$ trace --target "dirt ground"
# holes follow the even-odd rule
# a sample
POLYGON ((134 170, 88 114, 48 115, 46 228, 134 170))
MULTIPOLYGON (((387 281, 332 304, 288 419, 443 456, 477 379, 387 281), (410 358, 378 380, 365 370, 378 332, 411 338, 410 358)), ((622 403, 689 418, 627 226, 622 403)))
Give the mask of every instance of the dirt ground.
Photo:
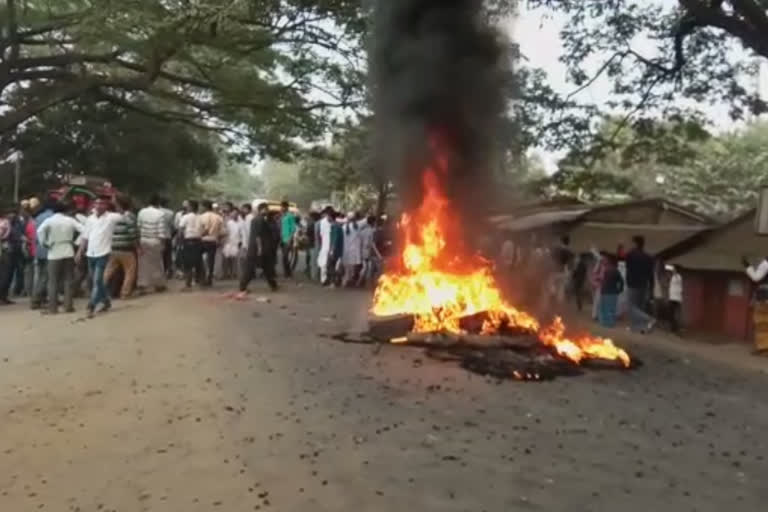
POLYGON ((364 319, 369 296, 361 292, 330 291, 290 283, 267 304, 255 296, 243 304, 220 299, 221 290, 149 297, 117 304, 112 312, 87 322, 66 314, 46 319, 20 305, 0 311, 0 510, 5 511, 311 511, 619 511, 761 511, 768 501, 768 374, 651 344, 629 344, 646 365, 632 373, 599 372, 542 383, 496 382, 426 359, 417 348, 385 347, 377 353, 370 346, 342 344, 319 335, 356 327, 364 319))

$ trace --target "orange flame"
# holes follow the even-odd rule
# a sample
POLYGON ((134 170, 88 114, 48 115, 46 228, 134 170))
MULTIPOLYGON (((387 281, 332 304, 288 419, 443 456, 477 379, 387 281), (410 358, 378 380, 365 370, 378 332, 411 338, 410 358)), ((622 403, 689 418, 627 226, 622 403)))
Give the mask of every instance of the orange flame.
MULTIPOLYGON (((446 250, 449 241, 460 242, 457 236, 458 219, 451 215, 449 202, 440 186, 439 175, 446 170, 445 158, 437 158, 435 164, 425 170, 423 177, 425 196, 417 212, 402 215, 400 228, 404 236, 401 267, 381 275, 374 297, 372 313, 381 316, 404 314, 414 314, 414 332, 443 332, 461 333, 460 318, 486 311, 488 317, 481 330, 484 334, 493 334, 503 326, 527 330, 536 334, 542 343, 553 348, 560 355, 578 364, 587 359, 600 359, 620 361, 625 367, 630 365, 629 355, 609 339, 587 336, 575 338, 566 336, 564 323, 557 317, 550 326, 542 327, 535 317, 510 305, 504 300, 492 274, 489 263, 479 258, 462 256, 460 250, 454 254, 446 250)), ((397 338, 398 343, 407 342, 407 338, 397 338)))

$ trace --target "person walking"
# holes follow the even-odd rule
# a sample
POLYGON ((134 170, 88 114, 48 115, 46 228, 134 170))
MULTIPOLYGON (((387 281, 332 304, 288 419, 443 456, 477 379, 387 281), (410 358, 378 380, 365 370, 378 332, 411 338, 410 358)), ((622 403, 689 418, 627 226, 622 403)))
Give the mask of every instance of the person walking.
POLYGON ((132 295, 137 274, 137 252, 139 245, 139 241, 136 217, 131 210, 131 202, 127 197, 121 196, 116 199, 116 212, 122 216, 115 226, 112 240, 111 251, 104 275, 105 282, 109 283, 117 270, 122 269, 123 279, 120 294, 120 299, 127 299, 132 295))
POLYGON ((41 244, 37 232, 44 222, 55 214, 54 209, 57 205, 57 201, 51 197, 47 197, 44 201, 41 209, 35 218, 36 229, 35 238, 34 284, 32 295, 30 302, 30 307, 32 310, 41 308, 47 296, 48 284, 48 273, 47 248, 41 244))
POLYGON ((618 298, 624 288, 624 281, 617 267, 616 260, 611 256, 606 256, 605 265, 601 287, 598 318, 600 325, 611 328, 616 326, 616 318, 618 298))
POLYGON ((76 262, 86 256, 88 263, 88 271, 92 280, 91 293, 87 308, 88 317, 92 318, 98 305, 103 303, 102 312, 108 311, 112 305, 108 289, 104 277, 106 266, 110 256, 114 231, 117 224, 122 218, 121 214, 108 211, 109 199, 105 197, 99 197, 95 202, 94 213, 87 219, 82 236, 82 242, 76 256, 76 262))
POLYGON ((645 333, 653 329, 656 321, 652 316, 645 312, 645 308, 654 286, 654 260, 645 250, 645 238, 640 235, 633 237, 634 248, 626 254, 626 280, 630 322, 630 328, 634 331, 645 333))
POLYGON ((257 214, 252 218, 249 239, 249 244, 243 272, 240 277, 238 298, 243 298, 247 294, 248 286, 255 276, 257 267, 261 268, 264 277, 272 291, 279 289, 276 279, 276 252, 277 240, 274 235, 274 231, 270 224, 271 222, 268 215, 268 208, 266 203, 260 203, 257 208, 257 214))
POLYGON ((188 211, 179 219, 179 229, 182 236, 183 251, 182 256, 184 264, 185 284, 187 290, 192 286, 193 274, 198 285, 202 287, 205 283, 202 256, 202 247, 201 243, 202 231, 197 213, 198 209, 198 203, 191 199, 187 204, 188 211))
POLYGON ((169 229, 168 215, 161 207, 161 198, 154 194, 150 199, 148 206, 140 210, 137 221, 140 247, 138 285, 141 291, 152 289, 156 292, 166 291, 166 269, 164 265, 164 255, 171 236, 169 229))
POLYGON ((220 214, 214 211, 213 204, 210 200, 203 200, 202 205, 203 213, 200 215, 198 220, 201 232, 201 247, 202 255, 205 259, 206 265, 205 275, 203 283, 204 286, 212 286, 213 282, 217 250, 220 243, 225 233, 224 226, 224 221, 220 214))
POLYGON ((74 287, 75 255, 74 242, 78 234, 82 233, 85 227, 71 216, 67 215, 69 207, 67 203, 59 202, 53 206, 54 213, 45 219, 37 229, 37 239, 40 246, 44 248, 47 262, 47 308, 42 313, 53 314, 58 313, 58 294, 63 291, 63 304, 65 312, 70 313, 74 312, 73 298, 74 294, 74 287))
POLYGON ((291 277, 293 272, 295 239, 294 239, 297 229, 296 217, 290 210, 290 205, 288 201, 282 201, 281 206, 280 229, 281 236, 280 245, 282 256, 282 262, 285 277, 291 277))

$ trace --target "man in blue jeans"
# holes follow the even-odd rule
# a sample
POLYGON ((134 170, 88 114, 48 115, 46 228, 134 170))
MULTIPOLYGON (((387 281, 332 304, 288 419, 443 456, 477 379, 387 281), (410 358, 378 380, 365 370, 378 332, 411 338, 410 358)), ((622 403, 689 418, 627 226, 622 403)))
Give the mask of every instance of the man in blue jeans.
POLYGON ((115 225, 121 220, 122 215, 107 211, 110 199, 106 197, 101 197, 96 200, 93 214, 87 219, 82 237, 82 241, 77 254, 77 261, 81 260, 84 254, 87 258, 89 273, 92 277, 93 284, 87 309, 88 317, 92 319, 96 307, 103 303, 102 312, 108 311, 111 307, 111 302, 106 284, 104 280, 104 273, 110 255, 115 225))
POLYGON ((645 333, 653 329, 656 322, 654 318, 646 313, 645 307, 653 289, 654 281, 654 261, 652 256, 645 252, 645 240, 643 236, 633 236, 634 248, 626 255, 626 283, 629 308, 630 325, 632 330, 645 333))

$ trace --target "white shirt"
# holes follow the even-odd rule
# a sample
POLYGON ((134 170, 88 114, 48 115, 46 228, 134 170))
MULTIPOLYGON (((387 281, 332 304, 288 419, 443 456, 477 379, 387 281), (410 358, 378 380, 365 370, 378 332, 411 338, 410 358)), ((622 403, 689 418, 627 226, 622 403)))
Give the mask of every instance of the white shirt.
POLYGON ((183 235, 185 239, 200 239, 202 235, 202 232, 199 220, 199 216, 193 212, 189 212, 182 216, 179 222, 179 228, 183 230, 183 235))
MULTIPOLYGON (((89 217, 82 213, 76 212, 74 215, 75 220, 77 220, 84 228, 86 224, 89 217)), ((83 235, 84 229, 80 234, 76 241, 75 245, 78 246, 82 245, 84 239, 83 235)))
POLYGON ((86 256, 91 258, 100 257, 107 255, 111 252, 112 241, 115 225, 122 219, 122 215, 114 212, 106 212, 99 217, 95 213, 87 219, 83 233, 83 239, 88 242, 86 256))
POLYGON ((678 273, 674 273, 671 278, 669 288, 669 299, 670 301, 682 303, 683 299, 683 283, 682 276, 678 273))
POLYGON ((161 209, 152 206, 148 206, 139 211, 137 219, 137 224, 141 241, 150 242, 158 242, 164 239, 170 238, 170 233, 167 227, 167 220, 166 213, 161 209))
POLYGON ((83 232, 84 226, 75 219, 61 213, 56 213, 45 220, 37 229, 37 236, 39 241, 42 246, 47 247, 47 260, 57 260, 69 258, 73 258, 75 254, 74 249, 75 234, 83 232))
POLYGON ((174 213, 170 208, 161 207, 160 209, 164 216, 165 227, 169 236, 169 239, 172 233, 175 226, 175 218, 174 213))
POLYGON ((757 283, 763 280, 768 274, 768 259, 764 259, 757 267, 751 266, 747 267, 746 272, 749 278, 753 281, 757 283))

